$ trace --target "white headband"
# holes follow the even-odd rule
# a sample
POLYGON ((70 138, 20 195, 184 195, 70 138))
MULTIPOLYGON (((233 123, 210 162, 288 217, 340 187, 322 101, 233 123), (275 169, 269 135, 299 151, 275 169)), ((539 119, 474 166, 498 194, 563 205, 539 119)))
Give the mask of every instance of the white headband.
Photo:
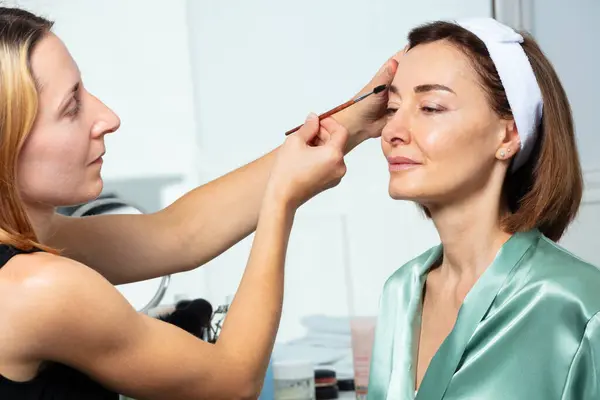
POLYGON ((513 171, 519 168, 527 161, 536 142, 538 129, 542 115, 543 104, 541 92, 529 60, 522 47, 523 37, 511 28, 498 22, 492 18, 473 18, 457 21, 458 25, 475 34, 485 45, 496 68, 510 105, 521 142, 521 147, 513 162, 513 171))

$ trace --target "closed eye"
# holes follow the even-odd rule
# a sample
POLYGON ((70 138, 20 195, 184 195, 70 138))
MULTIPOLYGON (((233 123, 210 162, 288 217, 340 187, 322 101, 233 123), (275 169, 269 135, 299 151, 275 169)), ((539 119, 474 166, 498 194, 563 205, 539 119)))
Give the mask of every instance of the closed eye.
POLYGON ((443 112, 446 109, 433 107, 428 106, 424 106, 420 108, 424 113, 429 114, 434 114, 443 112))
POLYGON ((79 96, 74 96, 72 103, 74 103, 74 105, 73 106, 69 108, 65 114, 65 116, 72 118, 78 117, 77 116, 81 109, 81 100, 77 97, 79 96))
POLYGON ((61 117, 66 117, 73 118, 77 116, 80 110, 81 106, 81 80, 73 85, 65 97, 59 108, 59 112, 61 117))

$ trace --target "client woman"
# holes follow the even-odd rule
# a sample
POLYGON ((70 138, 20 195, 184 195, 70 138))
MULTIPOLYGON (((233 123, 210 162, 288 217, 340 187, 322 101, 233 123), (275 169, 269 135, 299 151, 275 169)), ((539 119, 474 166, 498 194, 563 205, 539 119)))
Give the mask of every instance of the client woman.
POLYGON ((434 222, 442 243, 402 266, 385 284, 373 353, 368 398, 374 400, 414 399, 423 400, 452 399, 600 399, 600 271, 556 245, 577 212, 582 195, 582 178, 569 103, 555 71, 534 40, 490 19, 473 19, 457 23, 437 22, 418 27, 409 34, 408 51, 400 58, 389 101, 389 119, 382 133, 382 148, 389 162, 391 198, 417 202, 434 222))

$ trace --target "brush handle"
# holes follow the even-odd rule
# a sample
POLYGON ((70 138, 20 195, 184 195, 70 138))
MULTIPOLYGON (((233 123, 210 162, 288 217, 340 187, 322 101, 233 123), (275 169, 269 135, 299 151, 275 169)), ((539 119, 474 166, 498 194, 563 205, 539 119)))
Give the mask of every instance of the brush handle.
MULTIPOLYGON (((322 114, 318 117, 320 121, 321 120, 327 118, 336 113, 343 110, 356 103, 363 100, 371 95, 375 93, 376 94, 381 92, 388 87, 385 85, 378 85, 374 90, 359 97, 348 101, 322 114)), ((304 125, 300 125, 295 128, 291 130, 286 132, 285 135, 287 136, 295 132, 300 129, 304 125)))
MULTIPOLYGON (((321 120, 327 118, 332 115, 346 108, 355 103, 355 99, 348 101, 318 116, 319 120, 321 120)), ((302 124, 291 130, 286 132, 285 135, 287 136, 295 132, 301 128, 304 125, 302 124)))

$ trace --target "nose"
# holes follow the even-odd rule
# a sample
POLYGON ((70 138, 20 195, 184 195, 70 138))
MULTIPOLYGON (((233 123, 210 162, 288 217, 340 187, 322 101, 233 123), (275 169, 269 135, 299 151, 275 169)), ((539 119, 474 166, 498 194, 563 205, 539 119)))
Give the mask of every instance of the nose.
POLYGON ((112 133, 119 129, 121 123, 120 119, 116 113, 98 99, 92 96, 97 106, 97 113, 92 129, 92 133, 93 137, 98 137, 103 136, 107 134, 112 133))
POLYGON ((393 146, 410 143, 411 135, 410 122, 408 117, 402 115, 402 111, 399 109, 388 121, 382 131, 382 139, 389 144, 393 146))

